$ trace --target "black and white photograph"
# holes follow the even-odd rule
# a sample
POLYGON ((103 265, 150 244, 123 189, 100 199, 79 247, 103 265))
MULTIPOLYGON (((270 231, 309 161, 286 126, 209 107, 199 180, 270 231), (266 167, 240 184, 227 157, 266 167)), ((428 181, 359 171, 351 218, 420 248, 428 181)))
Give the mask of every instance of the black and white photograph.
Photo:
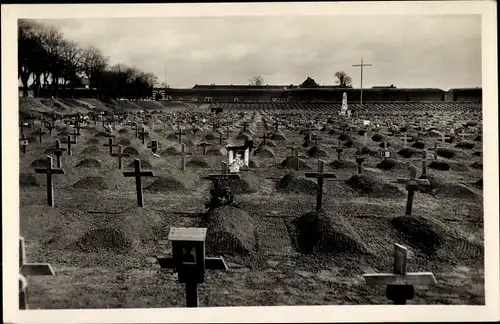
MULTIPOLYGON (((433 320, 426 306, 441 306, 435 314, 446 311, 446 306, 478 306, 467 313, 470 318, 495 318, 498 314, 498 210, 498 154, 496 68, 496 45, 486 47, 487 37, 496 36, 496 27, 485 28, 487 22, 496 22, 494 2, 442 3, 423 3, 311 3, 308 10, 301 3, 110 5, 50 5, 2 6, 2 16, 8 17, 9 39, 2 37, 2 66, 11 65, 2 78, 2 125, 2 153, 4 196, 3 220, 4 264, 19 264, 19 271, 3 277, 12 288, 8 295, 16 318, 34 322, 71 320, 57 315, 60 310, 108 310, 220 308, 219 321, 227 312, 246 311, 233 318, 236 322, 255 318, 264 305, 269 322, 276 306, 275 321, 297 321, 286 314, 299 313, 300 321, 317 321, 314 309, 298 306, 333 306, 352 320, 364 310, 345 306, 387 306, 385 316, 393 320, 408 306, 414 306, 412 318, 433 320)), ((439 316, 441 320, 461 314, 459 309, 439 316)), ((123 315, 122 321, 141 320, 137 315, 123 315)), ((336 321, 335 311, 329 311, 325 321, 336 321)))

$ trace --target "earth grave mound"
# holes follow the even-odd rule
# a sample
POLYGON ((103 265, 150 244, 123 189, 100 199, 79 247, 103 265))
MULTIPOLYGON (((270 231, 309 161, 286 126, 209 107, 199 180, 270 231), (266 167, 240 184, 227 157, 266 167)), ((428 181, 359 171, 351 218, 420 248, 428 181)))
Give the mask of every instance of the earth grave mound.
POLYGON ((86 159, 82 160, 75 165, 75 167, 90 168, 100 168, 102 165, 103 164, 99 161, 95 159, 86 159))
POLYGON ((36 178, 34 175, 26 173, 20 173, 19 180, 19 184, 21 188, 28 187, 38 187, 39 185, 36 180, 36 178))
POLYGON ((119 140, 117 144, 120 145, 125 146, 127 146, 131 145, 131 141, 129 139, 123 138, 119 140))
POLYGON ((99 153, 99 148, 97 146, 93 145, 87 147, 81 151, 81 154, 95 154, 99 153))
POLYGON ((72 188, 77 189, 81 189, 100 190, 104 190, 108 189, 108 186, 105 180, 101 177, 89 177, 91 176, 80 179, 77 182, 73 184, 72 188))
POLYGON ((413 148, 420 149, 420 150, 425 148, 426 144, 425 143, 421 141, 416 141, 418 142, 414 142, 411 146, 413 148))
POLYGON ((197 168, 206 168, 210 167, 206 159, 199 157, 193 157, 195 158, 191 159, 187 162, 186 163, 186 167, 197 168))
POLYGON ((260 157, 269 158, 274 158, 275 156, 275 154, 271 147, 261 145, 254 151, 254 155, 256 155, 260 157))
POLYGON ((469 149, 473 149, 476 144, 474 141, 461 141, 455 146, 456 148, 469 149))
POLYGON ((479 162, 475 161, 477 162, 475 162, 469 166, 472 168, 480 170, 483 170, 483 163, 479 162))
POLYGON ((299 170, 310 170, 313 168, 310 166, 303 160, 294 156, 289 156, 284 160, 280 163, 279 168, 282 169, 287 169, 285 168, 291 169, 295 169, 297 164, 297 160, 298 160, 298 164, 299 170))
POLYGON ((447 162, 441 161, 433 161, 426 167, 430 167, 429 168, 441 171, 446 171, 450 170, 450 166, 447 162))
POLYGON ((310 157, 317 158, 328 158, 329 156, 329 155, 325 150, 320 147, 316 146, 314 146, 308 150, 308 154, 310 157))
POLYGON ((48 166, 48 162, 47 158, 40 158, 35 160, 30 163, 30 167, 35 168, 47 168, 48 166))
POLYGON ((434 194, 439 197, 457 198, 462 199, 470 199, 475 200, 480 198, 477 193, 468 188, 466 185, 458 183, 440 183, 438 187, 434 190, 434 194))
POLYGON ((333 160, 329 165, 334 168, 337 169, 353 169, 357 168, 357 163, 353 161, 339 160, 333 160))
POLYGON ((385 182, 378 178, 372 175, 366 174, 356 174, 350 177, 346 182, 347 185, 359 193, 363 195, 367 195, 371 197, 382 198, 398 198, 406 195, 395 186, 385 182))
POLYGON ((453 158, 456 154, 456 153, 454 150, 446 148, 438 148, 437 153, 438 156, 449 159, 453 158))
POLYGON ((383 140, 384 139, 383 135, 379 134, 375 134, 371 137, 372 141, 379 142, 383 140))
POLYGON ((99 140, 95 138, 92 138, 88 140, 85 144, 86 145, 95 145, 100 144, 99 140))
POLYGON ((376 165, 377 168, 383 170, 390 170, 396 167, 398 164, 396 160, 388 158, 383 160, 376 165))
POLYGON ((186 191, 186 188, 182 182, 175 178, 171 176, 162 176, 160 177, 156 177, 153 183, 145 188, 145 191, 157 193, 162 192, 182 192, 186 191))
POLYGON ((317 189, 317 185, 314 181, 304 177, 300 177, 294 172, 289 172, 279 179, 277 186, 277 190, 284 193, 295 193, 297 194, 302 193, 311 195, 316 194, 317 189))
POLYGON ((398 151, 397 154, 405 158, 411 158, 414 154, 418 154, 420 152, 416 149, 411 147, 407 147, 398 151))
POLYGON ((73 243, 70 248, 79 251, 89 253, 109 252, 120 253, 125 253, 130 251, 133 246, 132 240, 126 236, 124 232, 119 229, 106 227, 104 228, 99 228, 90 230, 73 243))
POLYGON ((139 153, 136 148, 130 147, 126 147, 123 151, 123 153, 132 155, 136 156, 140 154, 139 153))

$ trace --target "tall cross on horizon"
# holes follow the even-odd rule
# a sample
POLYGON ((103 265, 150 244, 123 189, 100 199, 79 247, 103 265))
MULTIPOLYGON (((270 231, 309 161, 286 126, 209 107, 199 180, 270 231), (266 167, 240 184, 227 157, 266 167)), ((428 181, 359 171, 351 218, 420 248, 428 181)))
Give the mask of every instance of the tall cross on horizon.
POLYGON ((364 64, 363 62, 363 58, 361 58, 361 64, 356 64, 351 66, 356 67, 360 67, 361 73, 360 72, 361 76, 360 85, 361 83, 360 92, 360 103, 362 106, 363 102, 363 67, 366 66, 372 66, 372 64, 364 64))

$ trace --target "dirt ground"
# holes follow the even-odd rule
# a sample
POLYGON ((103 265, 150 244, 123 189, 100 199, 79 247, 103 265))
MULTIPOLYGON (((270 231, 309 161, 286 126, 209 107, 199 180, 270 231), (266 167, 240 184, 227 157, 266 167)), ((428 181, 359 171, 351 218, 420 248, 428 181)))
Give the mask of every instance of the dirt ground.
MULTIPOLYGON (((250 157, 260 166, 241 173, 250 190, 236 194, 237 207, 243 209, 255 222, 256 251, 248 256, 224 254, 229 271, 207 271, 205 282, 199 286, 200 306, 247 306, 389 304, 385 296, 385 287, 371 288, 364 283, 363 273, 392 272, 393 243, 402 244, 410 249, 408 271, 433 271, 437 280, 437 286, 417 287, 412 304, 484 305, 483 210, 482 187, 473 184, 482 178, 482 170, 471 167, 474 162, 481 162, 481 158, 473 155, 473 151, 481 149, 481 141, 472 149, 457 149, 456 142, 443 145, 457 151, 456 157, 450 159, 438 158, 452 166, 448 172, 427 168, 427 173, 445 188, 432 194, 417 191, 413 208, 413 216, 431 220, 443 228, 444 236, 459 237, 456 246, 446 248, 435 254, 425 253, 418 244, 395 226, 393 220, 405 215, 406 197, 405 185, 396 182, 396 178, 410 176, 404 163, 411 161, 421 171, 420 155, 407 159, 396 154, 404 145, 398 138, 388 138, 391 155, 399 164, 392 170, 380 170, 375 166, 383 159, 377 156, 369 156, 365 163, 365 174, 381 183, 390 184, 393 195, 387 197, 361 192, 346 183, 356 172, 356 168, 335 169, 325 165, 325 171, 335 172, 337 179, 325 180, 323 206, 331 216, 344 220, 372 253, 371 257, 352 253, 300 253, 292 222, 315 208, 316 195, 302 192, 284 192, 277 189, 277 180, 290 171, 277 166, 291 154, 288 148, 294 141, 301 145, 303 135, 283 129, 287 143, 276 142, 274 158, 250 157)), ((142 169, 153 170, 155 177, 143 180, 145 189, 160 177, 177 184, 154 192, 144 192, 145 209, 137 207, 134 180, 123 176, 117 168, 117 158, 109 157, 106 137, 95 137, 96 132, 83 130, 72 156, 63 155, 62 164, 67 174, 54 176, 55 208, 46 206, 46 176, 35 174, 31 162, 46 156, 45 150, 55 142, 46 135, 44 144, 30 143, 27 154, 20 153, 21 190, 20 195, 20 234, 25 237, 28 262, 50 262, 57 275, 53 277, 28 277, 30 309, 185 307, 184 288, 170 270, 161 270, 154 257, 170 255, 171 246, 167 239, 169 227, 199 226, 211 183, 200 178, 218 170, 221 157, 202 157, 200 147, 186 161, 196 158, 207 160, 209 168, 191 168, 181 172, 179 156, 153 156, 132 134, 117 134, 115 142, 127 138, 139 152, 139 157, 152 165, 142 169), (75 167, 83 159, 95 159, 101 167, 75 167), (81 153, 93 145, 99 150, 94 153, 81 153), (77 188, 75 184, 86 177, 91 177, 77 188), (94 137, 99 144, 87 144, 94 137)), ((328 163, 338 158, 334 148, 338 136, 320 132, 321 144, 330 156, 323 159, 328 163)), ((158 139, 164 148, 176 143, 164 139, 162 133, 150 131, 150 138, 158 139)), ((343 152, 343 160, 354 161, 355 147, 343 152)), ((316 169, 317 159, 302 158, 312 169, 316 169)), ((366 139, 367 147, 378 151, 378 142, 366 139)), ((254 137, 261 136, 264 126, 258 121, 254 137)), ((131 170, 132 157, 124 159, 124 169, 131 170)), ((431 148, 435 139, 424 138, 424 142, 431 148)), ((353 133, 354 140, 361 142, 363 138, 353 133)), ((301 147, 300 155, 305 155, 308 148, 301 147)), ((433 162, 431 152, 426 163, 433 162)))

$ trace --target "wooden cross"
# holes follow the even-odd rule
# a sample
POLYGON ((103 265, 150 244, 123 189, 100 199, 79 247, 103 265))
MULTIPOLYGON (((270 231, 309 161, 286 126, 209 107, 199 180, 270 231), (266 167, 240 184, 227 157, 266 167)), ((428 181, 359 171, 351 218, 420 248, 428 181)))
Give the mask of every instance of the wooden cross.
POLYGON ((180 145, 182 142, 182 135, 186 135, 186 133, 182 131, 181 127, 180 126, 179 124, 178 129, 178 133, 175 134, 178 135, 178 140, 180 145))
POLYGON ((108 140, 108 144, 103 144, 104 147, 109 147, 109 153, 112 157, 113 153, 113 147, 117 146, 117 144, 113 144, 113 139, 111 136, 108 140))
POLYGON ((461 133, 457 134, 461 137, 462 141, 465 140, 465 136, 469 134, 465 132, 465 128, 462 128, 461 131, 461 133))
POLYGON ((26 139, 24 133, 22 133, 22 135, 19 141, 20 141, 20 144, 22 148, 22 151, 25 155, 27 151, 27 147, 29 143, 28 139, 26 139))
POLYGON ((277 121, 274 123, 275 131, 276 132, 280 131, 279 130, 279 125, 280 125, 278 121, 277 121))
POLYGON ((56 139, 56 149, 54 152, 54 153, 56 156, 56 166, 57 168, 61 168, 61 158, 63 151, 67 151, 66 150, 65 148, 61 148, 61 144, 59 140, 60 139, 56 139))
POLYGON ((222 132, 220 133, 219 134, 219 145, 222 145, 223 139, 225 139, 223 136, 222 132))
POLYGON ((439 148, 438 146, 438 142, 435 142, 433 148, 430 148, 428 149, 434 151, 433 156, 434 154, 434 161, 437 161, 438 159, 438 152, 439 148))
POLYGON ((144 207, 143 194, 142 182, 142 178, 140 177, 154 177, 154 175, 152 171, 145 171, 141 170, 141 163, 140 159, 135 158, 134 161, 134 171, 127 172, 123 172, 124 177, 135 177, 136 183, 137 198, 138 206, 140 207, 144 207))
POLYGON ((67 144, 67 149, 69 157, 70 156, 72 155, 71 146, 72 144, 76 144, 76 141, 72 141, 71 139, 71 135, 69 133, 67 136, 67 141, 62 142, 66 144, 67 144))
POLYGON ((54 123, 48 122, 46 128, 47 126, 47 128, 49 132, 49 136, 52 136, 52 130, 56 128, 55 127, 53 124, 54 123))
POLYGON ((407 140, 412 139, 412 137, 408 137, 407 134, 407 132, 404 132, 404 136, 399 139, 404 140, 404 146, 406 149, 407 145, 407 140))
POLYGON ((125 157, 130 157, 130 154, 126 153, 123 153, 123 147, 122 145, 118 145, 118 153, 110 153, 112 157, 118 157, 118 168, 120 171, 123 167, 122 162, 122 158, 125 157))
MULTIPOLYGON (((133 129, 135 132, 135 137, 138 137, 138 128, 137 123, 135 123, 131 124, 132 131, 133 129)), ((165 127, 164 129, 164 135, 165 133, 165 127)))
POLYGON ((150 143, 152 144, 147 147, 150 148, 153 153, 156 153, 159 147, 158 141, 154 140, 150 143))
POLYGON ((145 135, 149 134, 147 133, 149 132, 146 132, 144 127, 142 127, 142 131, 141 132, 137 132, 139 133, 137 134, 141 136, 141 140, 143 145, 145 144, 145 135))
POLYGON ((387 143, 388 142, 384 141, 384 147, 382 153, 383 151, 383 156, 384 160, 388 159, 390 156, 390 152, 387 147, 387 143))
MULTIPOLYGON (((167 136, 167 131, 166 124, 163 124, 163 130, 164 140, 167 136)), ((136 132, 137 132, 137 128, 136 127, 136 132)), ((137 137, 137 133, 136 134, 137 137)))
POLYGON ((205 270, 227 270, 228 268, 222 257, 207 257, 205 254, 205 243, 207 228, 177 228, 171 227, 168 238, 172 243, 172 257, 157 257, 157 261, 162 269, 172 269, 178 273, 178 281, 185 284, 186 303, 186 307, 191 308, 199 307, 198 285, 204 282, 205 270))
POLYGON ((364 162, 366 158, 366 155, 360 153, 362 152, 358 151, 357 153, 356 162, 358 166, 357 170, 358 172, 358 174, 362 174, 364 170, 363 165, 364 162))
POLYGON ((248 123, 246 120, 243 124, 243 132, 247 132, 248 124, 248 123))
POLYGON ((266 143, 267 139, 268 139, 270 138, 266 132, 264 132, 262 137, 258 137, 264 140, 263 141, 262 144, 265 145, 266 145, 266 143))
POLYGON ((363 276, 368 286, 386 286, 386 297, 397 305, 405 305, 407 301, 413 299, 414 295, 414 285, 422 286, 435 285, 437 282, 432 272, 406 272, 407 257, 408 251, 406 247, 398 244, 394 244, 394 258, 393 273, 365 274, 363 276))
POLYGON ((25 242, 24 237, 19 237, 19 309, 23 310, 28 309, 27 294, 27 285, 26 276, 39 276, 43 275, 56 276, 50 264, 46 263, 29 263, 26 261, 25 242))
POLYGON ((446 136, 444 132, 442 134, 442 144, 444 145, 446 141, 446 140, 450 140, 451 138, 450 136, 446 136))
POLYGON ((341 158, 342 152, 345 150, 342 148, 342 144, 340 140, 338 140, 338 144, 336 148, 336 151, 338 155, 338 160, 341 161, 342 156, 341 158))
POLYGON ((47 178, 47 199, 48 205, 52 207, 54 206, 53 189, 52 175, 55 174, 65 174, 64 170, 60 168, 52 168, 52 161, 53 163, 52 157, 48 156, 47 157, 48 165, 46 169, 40 168, 35 168, 35 172, 38 173, 45 173, 47 178))
POLYGON ((196 135, 200 129, 198 127, 196 124, 193 124, 191 130, 193 133, 193 138, 196 139, 196 135))
POLYGON ((318 160, 318 171, 316 172, 307 172, 305 173, 305 177, 310 178, 316 178, 317 180, 317 192, 316 211, 321 211, 322 209, 323 187, 323 185, 324 179, 335 178, 336 178, 336 174, 332 172, 327 173, 323 172, 324 164, 323 160, 318 160))
POLYGON ((198 146, 201 146, 203 150, 203 156, 207 155, 206 154, 206 147, 209 146, 210 146, 210 144, 205 142, 201 142, 203 143, 198 144, 198 146))
POLYGON ((407 216, 411 215, 415 191, 417 191, 419 186, 423 186, 430 187, 430 183, 428 179, 416 179, 417 172, 417 168, 413 165, 409 165, 410 172, 410 178, 407 179, 403 178, 398 178, 397 181, 399 183, 406 183, 406 188, 408 192, 406 210, 406 214, 407 216))
POLYGON ((42 125, 41 127, 40 125, 40 129, 38 133, 36 134, 39 135, 39 143, 42 143, 43 139, 42 141, 43 135, 47 134, 43 129, 42 125))

